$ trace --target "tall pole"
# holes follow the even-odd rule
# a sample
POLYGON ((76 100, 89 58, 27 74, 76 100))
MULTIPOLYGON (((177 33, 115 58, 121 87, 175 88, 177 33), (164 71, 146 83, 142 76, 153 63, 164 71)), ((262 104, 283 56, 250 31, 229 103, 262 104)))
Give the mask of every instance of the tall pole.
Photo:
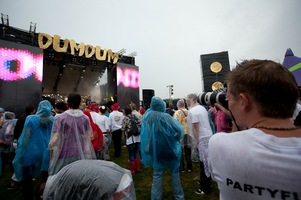
POLYGON ((173 90, 173 85, 169 85, 167 86, 169 90, 169 99, 173 99, 173 93, 174 95, 173 90))

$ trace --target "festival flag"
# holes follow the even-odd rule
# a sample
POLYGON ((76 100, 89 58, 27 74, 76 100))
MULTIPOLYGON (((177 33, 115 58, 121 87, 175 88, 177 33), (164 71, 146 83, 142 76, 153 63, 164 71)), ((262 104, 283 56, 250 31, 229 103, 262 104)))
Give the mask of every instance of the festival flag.
POLYGON ((282 64, 290 71, 292 72, 295 78, 298 85, 299 86, 301 86, 301 58, 294 55, 291 49, 289 47, 286 52, 284 60, 282 64))

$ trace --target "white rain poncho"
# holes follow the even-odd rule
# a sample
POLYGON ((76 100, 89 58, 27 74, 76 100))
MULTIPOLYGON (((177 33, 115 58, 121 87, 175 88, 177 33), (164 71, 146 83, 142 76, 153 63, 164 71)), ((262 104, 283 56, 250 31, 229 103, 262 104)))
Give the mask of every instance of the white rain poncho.
POLYGON ((125 169, 114 163, 109 161, 95 160, 78 160, 64 167, 56 174, 48 178, 45 188, 43 198, 45 200, 85 200, 99 200, 103 199, 108 200, 136 200, 134 184, 130 170, 125 169))
POLYGON ((90 124, 89 118, 79 109, 74 109, 68 110, 56 117, 55 117, 51 133, 51 138, 49 144, 49 148, 51 156, 50 160, 49 169, 49 175, 53 175, 57 173, 60 169, 72 162, 77 160, 88 159, 96 159, 96 155, 91 142, 91 138, 93 134, 90 124))

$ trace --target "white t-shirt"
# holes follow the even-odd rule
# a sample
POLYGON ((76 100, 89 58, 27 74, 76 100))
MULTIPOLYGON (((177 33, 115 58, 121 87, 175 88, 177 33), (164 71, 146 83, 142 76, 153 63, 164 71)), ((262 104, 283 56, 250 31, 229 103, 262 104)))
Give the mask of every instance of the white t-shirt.
POLYGON ((189 130, 190 135, 194 138, 193 131, 193 125, 194 123, 198 123, 199 125, 199 140, 206 137, 210 137, 213 134, 210 125, 207 111, 204 107, 200 105, 196 105, 190 109, 189 110, 187 118, 187 123, 189 130))
POLYGON ((108 131, 109 129, 109 118, 107 116, 103 115, 99 115, 99 116, 94 123, 97 124, 102 131, 104 133, 108 131))
POLYGON ((264 200, 273 199, 301 199, 301 138, 281 138, 266 134, 258 129, 252 128, 248 130, 232 133, 221 133, 213 135, 210 139, 209 144, 209 163, 212 173, 211 175, 214 180, 217 181, 220 192, 220 200, 227 200, 239 199, 243 200, 260 199, 264 200))
POLYGON ((93 122, 96 123, 96 121, 100 118, 100 114, 96 112, 92 111, 90 111, 90 114, 93 122))
POLYGON ((122 120, 123 122, 124 117, 123 113, 118 111, 112 111, 109 116, 109 126, 111 131, 117 131, 115 130, 121 129, 122 125, 122 120))

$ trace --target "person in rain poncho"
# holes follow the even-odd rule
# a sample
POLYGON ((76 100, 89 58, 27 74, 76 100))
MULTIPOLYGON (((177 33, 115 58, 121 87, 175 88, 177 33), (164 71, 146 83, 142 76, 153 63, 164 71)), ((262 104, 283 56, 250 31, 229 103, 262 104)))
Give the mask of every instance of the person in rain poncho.
POLYGON ((142 120, 141 137, 141 145, 142 163, 146 166, 151 166, 154 168, 152 188, 151 191, 151 199, 162 199, 162 180, 164 169, 171 169, 171 175, 172 185, 174 197, 176 200, 180 199, 184 199, 184 195, 180 179, 179 172, 180 161, 182 152, 181 150, 180 141, 184 135, 184 130, 180 123, 169 114, 165 113, 166 107, 165 102, 161 99, 157 97, 152 97, 150 107, 145 113, 142 120))
POLYGON ((53 126, 51 133, 51 139, 49 144, 50 154, 49 175, 54 175, 62 168, 68 164, 77 160, 86 159, 96 159, 96 155, 91 142, 91 138, 93 134, 89 119, 79 108, 81 101, 81 95, 73 93, 69 95, 67 101, 69 109, 55 118, 53 126))
POLYGON ((35 115, 30 115, 26 118, 23 130, 19 138, 18 142, 18 146, 16 150, 16 155, 13 161, 13 165, 15 174, 18 181, 21 181, 22 185, 23 197, 25 199, 34 199, 34 191, 33 182, 32 178, 40 174, 42 175, 42 179, 46 181, 48 175, 47 171, 49 162, 49 152, 47 149, 50 138, 51 130, 53 123, 54 118, 51 114, 51 110, 52 108, 50 103, 48 100, 44 100, 39 103, 37 111, 35 115))
POLYGON ((3 166, 4 168, 7 163, 12 161, 9 159, 12 155, 14 151, 13 146, 14 129, 16 121, 15 118, 15 114, 12 112, 5 112, 3 116, 3 125, 1 129, 0 130, 0 175, 2 174, 2 170, 4 171, 4 169, 2 169, 3 166))
POLYGON ((43 200, 53 200, 57 199, 62 200, 98 200, 102 199, 111 200, 135 200, 136 198, 134 184, 130 171, 121 167, 113 162, 100 160, 79 160, 67 165, 56 174, 48 178, 44 191, 43 200))

